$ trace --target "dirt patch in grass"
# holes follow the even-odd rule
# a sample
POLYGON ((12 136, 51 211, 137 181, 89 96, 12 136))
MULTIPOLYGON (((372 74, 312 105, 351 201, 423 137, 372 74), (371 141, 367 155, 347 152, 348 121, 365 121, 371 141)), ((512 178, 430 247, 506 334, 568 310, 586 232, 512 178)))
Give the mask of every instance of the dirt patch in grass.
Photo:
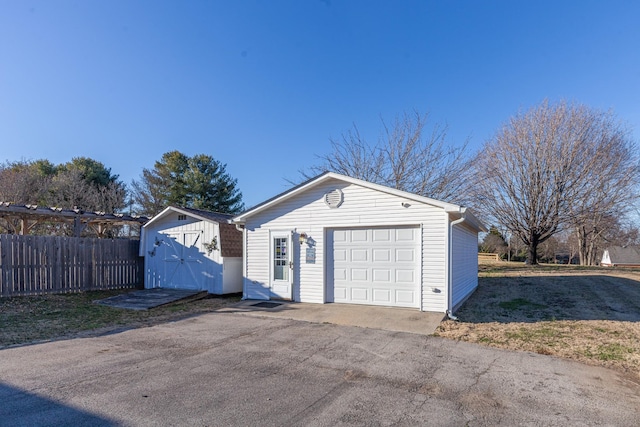
POLYGON ((238 302, 240 297, 220 297, 210 296, 196 301, 180 302, 143 311, 138 311, 114 308, 96 304, 92 301, 132 291, 130 290, 115 290, 113 291, 95 291, 82 293, 26 297, 0 298, 0 348, 11 346, 55 339, 103 334, 111 331, 148 326, 164 322, 176 320, 194 315, 213 311, 224 306, 238 302))
POLYGON ((504 263, 494 263, 480 266, 479 288, 456 313, 459 321, 444 321, 436 332, 438 336, 508 349, 528 351, 576 360, 584 363, 617 369, 640 379, 640 270, 626 270, 569 266, 540 266, 534 267, 504 263))

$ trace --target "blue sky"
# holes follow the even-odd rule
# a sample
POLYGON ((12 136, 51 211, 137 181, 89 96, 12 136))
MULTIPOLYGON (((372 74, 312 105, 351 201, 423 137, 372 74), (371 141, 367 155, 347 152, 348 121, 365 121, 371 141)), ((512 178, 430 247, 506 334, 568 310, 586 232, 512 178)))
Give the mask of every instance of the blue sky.
POLYGON ((375 140, 380 132, 380 116, 388 120, 409 109, 430 113, 432 121, 449 124, 449 142, 459 144, 470 138, 470 148, 475 151, 511 116, 544 100, 569 99, 603 110, 611 109, 632 128, 636 141, 640 135, 640 1, 376 1, 316 0, 268 1, 0 0, 0 161, 47 159, 59 164, 81 155, 101 161, 128 184, 168 151, 177 149, 189 155, 206 153, 227 164, 227 171, 236 178, 248 207, 288 188, 285 178, 299 179, 298 170, 316 164, 316 155, 330 152, 329 137, 337 138, 355 123, 366 137, 375 140))

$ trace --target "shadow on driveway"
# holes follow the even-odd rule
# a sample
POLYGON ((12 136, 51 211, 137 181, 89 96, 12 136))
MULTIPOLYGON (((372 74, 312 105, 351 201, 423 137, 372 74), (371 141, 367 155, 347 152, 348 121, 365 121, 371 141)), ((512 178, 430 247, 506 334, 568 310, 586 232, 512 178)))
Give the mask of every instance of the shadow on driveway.
POLYGON ((64 420, 65 424, 71 426, 117 426, 121 423, 98 416, 55 401, 48 398, 41 397, 0 382, 0 425, 15 426, 31 426, 54 425, 51 420, 64 420))

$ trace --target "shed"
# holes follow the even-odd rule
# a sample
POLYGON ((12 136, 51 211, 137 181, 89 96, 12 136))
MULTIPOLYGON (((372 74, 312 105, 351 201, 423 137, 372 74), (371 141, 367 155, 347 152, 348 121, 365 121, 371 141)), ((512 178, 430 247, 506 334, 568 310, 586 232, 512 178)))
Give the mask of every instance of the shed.
POLYGON ((214 294, 224 294, 242 292, 242 233, 236 229, 235 225, 229 223, 231 215, 183 207, 169 206, 154 217, 142 227, 140 250, 140 255, 144 256, 145 276, 145 288, 155 288, 159 287, 201 290, 214 294))
POLYGON ((422 311, 453 312, 477 287, 478 260, 477 255, 478 233, 487 229, 467 208, 327 171, 234 217, 233 222, 243 227, 243 298, 248 299, 279 299, 313 303, 346 303, 415 308, 422 311))
POLYGON ((627 267, 640 267, 640 247, 634 246, 620 247, 622 246, 613 246, 604 250, 601 262, 601 266, 607 266, 614 267, 612 266, 627 267))

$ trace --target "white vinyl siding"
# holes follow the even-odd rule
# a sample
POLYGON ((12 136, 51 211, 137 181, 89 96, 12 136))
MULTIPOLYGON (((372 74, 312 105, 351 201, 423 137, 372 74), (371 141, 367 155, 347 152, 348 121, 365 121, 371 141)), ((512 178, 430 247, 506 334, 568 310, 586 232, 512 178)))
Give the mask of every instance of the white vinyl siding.
POLYGON ((478 244, 477 233, 469 229, 462 223, 453 227, 453 254, 452 267, 453 285, 453 294, 452 305, 455 310, 478 286, 478 244))
POLYGON ((245 298, 252 299, 269 299, 269 272, 270 263, 269 256, 270 250, 269 233, 268 229, 261 228, 253 231, 247 230, 247 242, 245 254, 246 272, 246 276, 244 280, 245 286, 244 290, 245 298))
POLYGON ((325 282, 326 252, 325 234, 327 229, 336 228, 390 226, 414 226, 422 229, 422 281, 424 285, 422 292, 422 309, 441 312, 446 311, 447 293, 445 264, 447 215, 442 208, 411 201, 408 208, 402 205, 407 201, 401 197, 335 179, 331 179, 247 218, 245 225, 247 234, 246 243, 245 298, 269 299, 269 230, 294 230, 294 244, 297 267, 294 278, 294 301, 321 303, 325 302, 325 282), (297 240, 300 233, 306 233, 315 243, 315 263, 305 263, 306 243, 301 247, 297 240), (340 207, 332 209, 324 203, 324 194, 337 188, 344 193, 344 200, 340 207))
POLYGON ((448 215, 441 211, 436 214, 428 216, 422 223, 423 244, 422 263, 422 298, 423 304, 422 309, 425 311, 446 312, 447 300, 447 295, 448 291, 446 264, 448 215))

